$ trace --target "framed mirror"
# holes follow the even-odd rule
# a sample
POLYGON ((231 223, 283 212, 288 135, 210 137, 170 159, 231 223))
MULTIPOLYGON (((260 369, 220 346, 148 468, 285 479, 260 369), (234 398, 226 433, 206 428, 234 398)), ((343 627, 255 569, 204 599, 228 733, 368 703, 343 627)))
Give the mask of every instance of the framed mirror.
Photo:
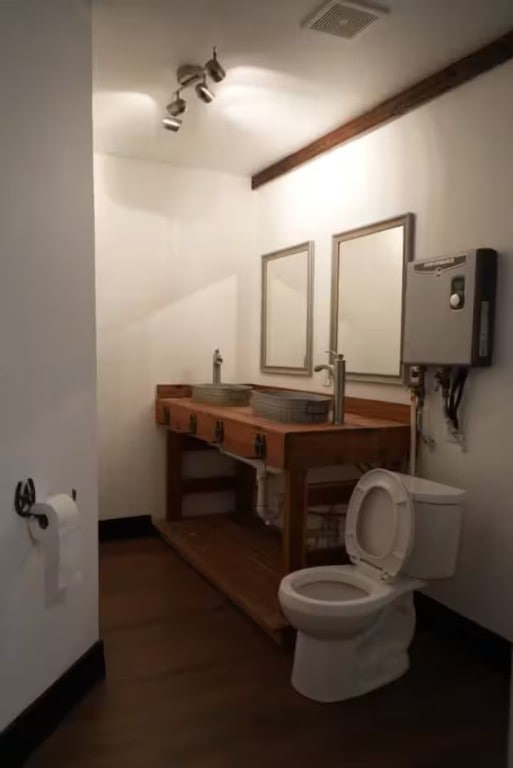
POLYGON ((282 250, 264 255, 262 259, 261 348, 261 362, 260 367, 262 372, 298 375, 312 375, 313 280, 314 264, 314 244, 310 241, 282 250))
POLYGON ((346 368, 348 379, 388 382, 393 383, 402 381, 403 369, 401 356, 404 318, 404 297, 406 278, 406 265, 413 257, 414 215, 409 213, 399 217, 333 236, 330 348, 338 351, 346 356, 346 368))

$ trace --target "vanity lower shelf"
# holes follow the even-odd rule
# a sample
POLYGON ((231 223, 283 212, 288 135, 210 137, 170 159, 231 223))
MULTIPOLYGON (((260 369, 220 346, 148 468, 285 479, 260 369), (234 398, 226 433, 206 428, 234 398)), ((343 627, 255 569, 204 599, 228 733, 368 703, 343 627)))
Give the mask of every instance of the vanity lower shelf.
POLYGON ((289 625, 281 612, 277 596, 279 584, 282 577, 280 537, 274 532, 254 525, 237 524, 230 515, 213 515, 201 517, 185 518, 179 521, 159 520, 154 523, 161 536, 171 547, 269 634, 279 641, 279 634, 289 625))
MULTIPOLYGON (((179 521, 161 520, 153 522, 161 537, 184 559, 188 562, 276 641, 281 643, 288 624, 280 609, 277 594, 283 573, 282 564, 281 537, 279 531, 265 527, 257 521, 241 520, 232 515, 210 515, 198 517, 184 518, 179 521)), ((341 547, 336 550, 312 551, 307 557, 308 565, 314 565, 335 561, 346 562, 345 550, 341 547)))

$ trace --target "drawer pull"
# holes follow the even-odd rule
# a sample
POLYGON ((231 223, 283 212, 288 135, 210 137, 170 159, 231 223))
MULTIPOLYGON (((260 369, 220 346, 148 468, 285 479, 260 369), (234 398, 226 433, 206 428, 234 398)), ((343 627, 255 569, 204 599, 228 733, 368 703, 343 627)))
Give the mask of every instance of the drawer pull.
POLYGON ((215 442, 218 443, 222 443, 224 440, 224 425, 222 420, 218 420, 216 421, 215 430, 215 442))
POLYGON ((197 418, 195 413, 191 413, 189 419, 189 433, 194 436, 197 432, 197 418))
POLYGON ((257 433, 255 439, 254 448, 255 452, 255 456, 260 459, 265 459, 266 455, 267 448, 266 443, 266 436, 260 433, 257 433))

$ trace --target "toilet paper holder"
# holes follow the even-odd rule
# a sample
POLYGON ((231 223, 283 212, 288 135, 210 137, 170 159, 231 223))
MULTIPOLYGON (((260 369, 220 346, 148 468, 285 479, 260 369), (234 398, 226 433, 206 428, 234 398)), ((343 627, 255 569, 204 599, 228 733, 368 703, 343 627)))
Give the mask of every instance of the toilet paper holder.
MULTIPOLYGON (((19 481, 16 486, 14 505, 16 513, 21 517, 27 519, 36 519, 39 525, 42 529, 46 529, 49 523, 48 518, 44 513, 36 513, 32 511, 36 501, 36 493, 35 484, 32 478, 29 478, 25 481, 19 481)), ((77 493, 74 488, 70 496, 76 501, 77 493)))

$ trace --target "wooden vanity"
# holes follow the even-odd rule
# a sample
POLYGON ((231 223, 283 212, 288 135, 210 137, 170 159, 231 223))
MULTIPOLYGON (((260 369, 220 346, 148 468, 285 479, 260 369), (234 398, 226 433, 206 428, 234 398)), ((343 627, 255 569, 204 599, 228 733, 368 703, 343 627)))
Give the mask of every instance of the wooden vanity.
POLYGON ((354 486, 354 481, 307 484, 307 470, 314 467, 355 464, 372 464, 392 468, 403 467, 409 451, 409 410, 407 405, 352 398, 346 398, 346 422, 342 425, 325 424, 311 425, 278 423, 252 415, 251 407, 224 407, 192 403, 191 388, 186 385, 159 385, 157 389, 156 422, 167 430, 166 485, 166 519, 155 523, 162 537, 196 568, 274 637, 278 637, 286 624, 277 602, 277 589, 282 575, 307 565, 306 524, 308 507, 317 504, 332 504, 348 500, 354 486), (211 450, 216 448, 244 458, 263 460, 267 466, 284 471, 285 493, 281 545, 276 533, 257 525, 250 513, 253 499, 254 469, 240 462, 235 477, 217 477, 184 480, 182 471, 184 451, 211 450), (181 517, 183 494, 235 490, 236 514, 232 516, 181 517))

